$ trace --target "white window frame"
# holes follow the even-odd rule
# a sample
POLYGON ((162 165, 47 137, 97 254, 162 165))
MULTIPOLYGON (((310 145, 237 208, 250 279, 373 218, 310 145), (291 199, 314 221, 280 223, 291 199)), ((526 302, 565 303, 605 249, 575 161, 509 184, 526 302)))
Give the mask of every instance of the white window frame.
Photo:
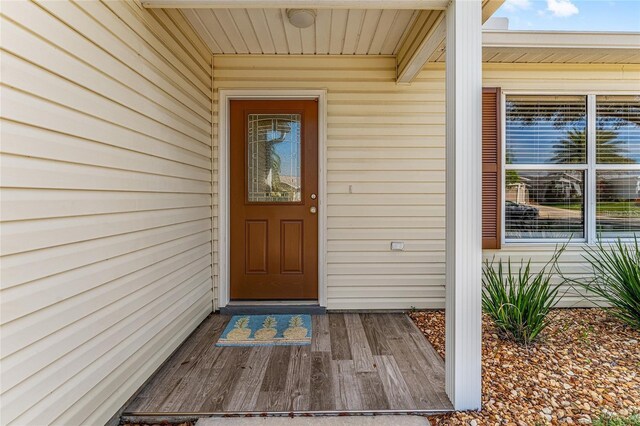
MULTIPOLYGON (((609 237, 598 240, 596 224, 596 171, 640 171, 640 164, 596 164, 596 143, 594 143, 596 135, 596 96, 640 96, 640 93, 582 92, 517 91, 502 90, 501 97, 501 170, 500 190, 505 194, 506 170, 584 170, 584 238, 573 238, 569 243, 576 244, 596 245, 598 241, 615 241, 617 237, 609 237), (506 165, 506 100, 508 96, 516 96, 518 95, 557 96, 582 96, 586 98, 587 125, 587 164, 569 164, 565 165, 547 164, 525 165, 506 165)), ((565 243, 569 240, 566 238, 532 238, 512 239, 506 238, 506 204, 503 197, 501 208, 501 233, 502 245, 540 244, 538 245, 565 243)), ((621 238, 621 241, 632 242, 633 238, 621 238)))

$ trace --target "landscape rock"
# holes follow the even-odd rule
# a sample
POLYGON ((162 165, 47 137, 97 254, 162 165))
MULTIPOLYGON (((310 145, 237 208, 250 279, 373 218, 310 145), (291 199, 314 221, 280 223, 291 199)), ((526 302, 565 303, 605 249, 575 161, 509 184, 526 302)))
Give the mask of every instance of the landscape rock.
MULTIPOLYGON (((540 340, 526 347, 511 341, 501 340, 487 315, 483 319, 483 409, 479 412, 460 412, 450 415, 430 417, 432 424, 446 426, 477 424, 479 426, 523 425, 590 424, 603 413, 626 415, 640 412, 640 346, 629 342, 640 342, 640 332, 634 330, 609 315, 603 309, 557 309, 552 312, 549 326, 543 333, 540 340)), ((444 357, 445 340, 443 311, 411 312, 411 317, 440 355, 444 357)))

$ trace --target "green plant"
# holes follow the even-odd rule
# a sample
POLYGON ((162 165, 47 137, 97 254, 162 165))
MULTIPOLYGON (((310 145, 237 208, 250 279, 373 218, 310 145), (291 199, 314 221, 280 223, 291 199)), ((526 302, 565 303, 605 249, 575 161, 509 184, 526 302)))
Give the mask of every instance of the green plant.
POLYGON ((581 342, 587 346, 591 344, 591 336, 594 331, 594 327, 590 325, 589 327, 584 327, 580 330, 579 334, 579 338, 581 342))
POLYGON ((494 265, 494 260, 490 262, 485 261, 483 272, 483 290, 482 301, 483 311, 491 317, 499 331, 502 338, 510 339, 526 345, 534 341, 548 325, 548 314, 557 301, 557 297, 561 283, 553 285, 552 281, 558 270, 557 265, 558 259, 565 249, 566 245, 556 248, 551 260, 537 273, 532 272, 530 259, 526 265, 522 261, 517 274, 513 274, 511 260, 508 258, 506 274, 502 260, 498 262, 497 269, 494 265))
POLYGON ((593 426, 640 426, 640 414, 633 414, 629 416, 616 416, 608 414, 601 414, 599 418, 593 421, 593 426))
POLYGON ((608 305, 603 308, 608 309, 611 314, 632 327, 640 330, 640 251, 637 236, 632 244, 626 244, 619 239, 614 243, 605 245, 600 241, 595 248, 586 251, 583 257, 591 266, 591 277, 584 280, 578 280, 574 279, 568 280, 577 286, 599 297, 608 305))

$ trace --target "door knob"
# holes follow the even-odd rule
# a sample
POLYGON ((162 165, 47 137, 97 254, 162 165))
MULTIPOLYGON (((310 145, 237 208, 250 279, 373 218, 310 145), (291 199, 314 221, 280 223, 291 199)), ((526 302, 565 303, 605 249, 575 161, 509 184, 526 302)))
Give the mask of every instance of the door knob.
POLYGON ((317 210, 318 209, 314 206, 313 205, 310 209, 310 211, 312 214, 316 214, 317 210))

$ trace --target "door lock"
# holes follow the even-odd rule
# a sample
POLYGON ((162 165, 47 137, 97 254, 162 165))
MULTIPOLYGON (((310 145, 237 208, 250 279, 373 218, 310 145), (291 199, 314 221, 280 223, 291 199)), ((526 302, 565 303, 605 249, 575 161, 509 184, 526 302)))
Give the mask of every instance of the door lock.
POLYGON ((313 201, 314 200, 317 198, 317 195, 314 193, 312 193, 310 197, 313 201))

